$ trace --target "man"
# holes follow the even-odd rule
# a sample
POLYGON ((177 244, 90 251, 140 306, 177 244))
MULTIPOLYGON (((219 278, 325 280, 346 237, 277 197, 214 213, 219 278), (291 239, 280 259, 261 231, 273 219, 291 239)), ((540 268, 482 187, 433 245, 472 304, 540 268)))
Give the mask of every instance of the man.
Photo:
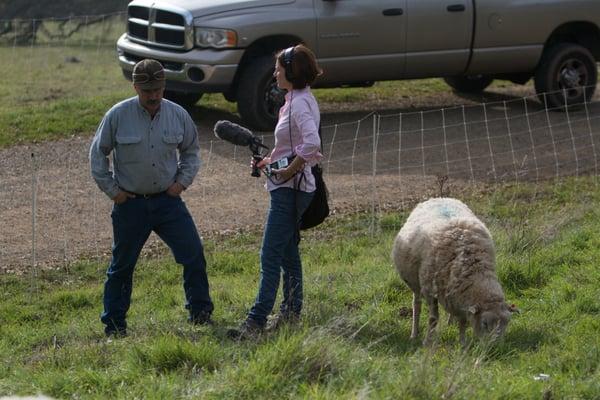
POLYGON ((134 268, 142 248, 153 230, 170 248, 177 262, 183 265, 183 276, 186 306, 189 311, 189 321, 196 324, 209 324, 213 306, 210 296, 203 247, 193 220, 180 196, 183 190, 190 186, 199 169, 199 144, 195 125, 188 113, 180 106, 163 98, 165 87, 165 75, 163 67, 157 60, 145 59, 135 65, 132 76, 136 96, 118 103, 107 112, 100 124, 91 145, 89 155, 92 176, 98 185, 114 202, 112 211, 113 231, 112 259, 108 269, 104 290, 104 310, 101 317, 107 336, 126 336, 126 314, 130 305, 134 268), (113 169, 109 170, 109 156, 112 152, 113 169))

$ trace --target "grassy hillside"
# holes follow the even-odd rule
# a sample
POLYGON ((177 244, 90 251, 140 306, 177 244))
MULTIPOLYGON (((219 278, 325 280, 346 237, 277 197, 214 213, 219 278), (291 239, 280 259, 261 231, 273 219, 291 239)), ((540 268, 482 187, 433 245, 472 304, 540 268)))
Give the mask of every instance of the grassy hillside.
MULTIPOLYGON (((118 65, 113 43, 125 28, 117 21, 107 21, 102 30, 93 27, 94 35, 84 35, 86 42, 76 36, 71 39, 71 45, 54 47, 49 44, 40 44, 34 47, 0 47, 0 65, 5 73, 0 76, 0 86, 4 89, 0 93, 0 147, 37 141, 59 139, 76 135, 89 135, 93 133, 105 112, 118 101, 134 95, 133 89, 124 78, 118 65), (112 45, 99 45, 101 40, 112 45)), ((325 113, 349 108, 371 110, 381 105, 404 104, 407 98, 415 98, 421 103, 440 105, 440 94, 447 94, 451 91, 441 79, 380 82, 371 88, 319 89, 314 92, 325 113)), ((236 105, 225 100, 221 94, 206 94, 191 113, 202 115, 213 110, 236 113, 236 105)), ((494 84, 495 87, 511 85, 501 81, 494 84)))
POLYGON ((258 275, 259 234, 206 243, 212 294, 216 306, 214 327, 187 326, 182 305, 181 272, 169 256, 143 260, 138 266, 130 316, 130 337, 108 342, 103 336, 99 319, 105 264, 86 262, 35 276, 0 276, 0 395, 43 393, 59 398, 163 398, 252 399, 258 398, 365 399, 436 399, 527 399, 600 398, 600 237, 599 188, 597 178, 578 178, 553 186, 520 186, 503 188, 487 195, 464 199, 489 226, 497 243, 498 274, 509 302, 515 303, 523 312, 513 318, 503 342, 491 348, 477 344, 465 351, 459 347, 457 327, 441 322, 439 343, 431 349, 410 341, 410 293, 391 267, 389 257, 392 239, 407 215, 393 213, 382 216, 378 233, 370 235, 367 222, 358 217, 331 223, 303 238, 306 293, 305 312, 301 326, 269 335, 256 342, 235 343, 226 338, 226 327, 237 325, 254 299, 258 275))
MULTIPOLYGON (((72 20, 47 20, 32 25, 38 28, 34 41, 30 36, 32 28, 26 21, 18 30, 22 36, 18 41, 16 33, 10 30, 0 35, 0 66, 4 72, 0 77, 0 148, 17 144, 58 139, 79 135, 86 136, 93 133, 105 112, 115 103, 134 94, 131 85, 126 81, 118 64, 115 45, 118 38, 126 29, 124 18, 116 15, 109 18, 98 18, 92 23, 84 18, 76 18, 72 20)), ((441 95, 450 96, 451 90, 441 79, 380 82, 369 88, 320 89, 314 91, 324 113, 353 110, 372 110, 397 106, 410 107, 415 100, 420 105, 444 106, 441 95)), ((221 94, 206 94, 192 110, 192 114, 203 116, 215 110, 219 113, 236 113, 236 104, 226 101, 221 94)), ((20 1, 0 5, 0 14, 5 18, 12 18, 17 11, 17 5, 27 5, 20 1)), ((56 12, 63 17, 74 14, 83 9, 93 14, 109 10, 83 7, 77 4, 68 13, 56 12)), ((55 6, 66 7, 71 3, 57 2, 48 8, 42 8, 46 14, 55 6)), ((492 85, 496 88, 513 84, 500 81, 492 85)), ((42 18, 42 14, 35 14, 35 18, 42 18)), ((103 2, 95 2, 99 5, 105 6, 103 2)), ((18 13, 22 19, 27 15, 18 13)), ((27 13, 34 9, 26 8, 27 13)))
POLYGON ((124 11, 130 0, 104 0, 100 1, 92 0, 3 0, 0 4, 0 19, 29 18, 61 18, 70 16, 89 15, 94 15, 124 11))

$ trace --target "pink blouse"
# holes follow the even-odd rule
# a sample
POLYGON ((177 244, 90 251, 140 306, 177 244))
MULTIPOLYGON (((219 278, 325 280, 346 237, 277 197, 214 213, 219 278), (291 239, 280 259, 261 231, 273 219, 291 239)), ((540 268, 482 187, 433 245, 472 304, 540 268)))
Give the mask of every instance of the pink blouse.
POLYGON ((293 154, 299 156, 306 161, 304 168, 304 177, 301 179, 302 171, 298 172, 293 179, 286 182, 281 182, 276 175, 267 180, 266 188, 270 191, 283 187, 297 188, 306 192, 313 192, 315 188, 314 177, 311 172, 311 168, 323 158, 320 152, 320 140, 318 132, 320 117, 319 107, 309 87, 300 90, 295 89, 285 94, 285 103, 280 109, 278 122, 274 130, 275 145, 270 155, 272 163, 282 158, 289 157, 293 154))

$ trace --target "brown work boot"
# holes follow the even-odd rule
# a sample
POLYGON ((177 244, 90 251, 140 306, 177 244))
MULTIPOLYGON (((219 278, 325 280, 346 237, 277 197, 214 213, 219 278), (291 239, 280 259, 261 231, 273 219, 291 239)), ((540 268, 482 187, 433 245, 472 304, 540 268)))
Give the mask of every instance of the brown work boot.
POLYGON ((240 326, 238 329, 228 329, 227 335, 230 339, 237 340, 254 340, 259 338, 264 332, 264 325, 261 325, 257 322, 251 318, 247 318, 240 326))
POLYGON ((297 326, 300 322, 300 315, 295 313, 283 313, 279 312, 271 318, 267 324, 266 331, 273 332, 278 330, 284 326, 297 326))
POLYGON ((201 311, 195 314, 190 314, 187 321, 195 325, 213 325, 213 322, 211 318, 211 314, 209 312, 205 311, 201 311))

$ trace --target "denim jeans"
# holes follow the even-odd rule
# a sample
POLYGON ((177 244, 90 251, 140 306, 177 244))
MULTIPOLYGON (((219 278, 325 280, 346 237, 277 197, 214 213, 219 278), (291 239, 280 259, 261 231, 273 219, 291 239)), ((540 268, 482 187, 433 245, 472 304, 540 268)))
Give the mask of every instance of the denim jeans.
POLYGON ((292 313, 299 314, 302 308, 303 298, 302 269, 298 246, 299 239, 297 225, 302 214, 309 204, 314 194, 295 190, 290 188, 279 188, 270 192, 271 198, 260 257, 261 266, 259 290, 254 305, 247 316, 262 326, 266 323, 267 317, 272 310, 275 302, 279 285, 281 271, 283 271, 283 300, 280 312, 285 313, 292 313))
POLYGON ((192 316, 202 312, 212 313, 213 306, 209 293, 209 286, 206 271, 206 263, 203 251, 203 247, 194 222, 181 197, 171 197, 165 193, 148 199, 140 197, 132 198, 121 204, 115 204, 112 211, 113 233, 112 259, 107 272, 107 278, 104 288, 104 311, 100 319, 106 326, 106 332, 126 329, 126 315, 130 305, 134 269, 140 253, 152 230, 169 246, 175 258, 176 262, 183 265, 183 282, 187 308, 192 316))

